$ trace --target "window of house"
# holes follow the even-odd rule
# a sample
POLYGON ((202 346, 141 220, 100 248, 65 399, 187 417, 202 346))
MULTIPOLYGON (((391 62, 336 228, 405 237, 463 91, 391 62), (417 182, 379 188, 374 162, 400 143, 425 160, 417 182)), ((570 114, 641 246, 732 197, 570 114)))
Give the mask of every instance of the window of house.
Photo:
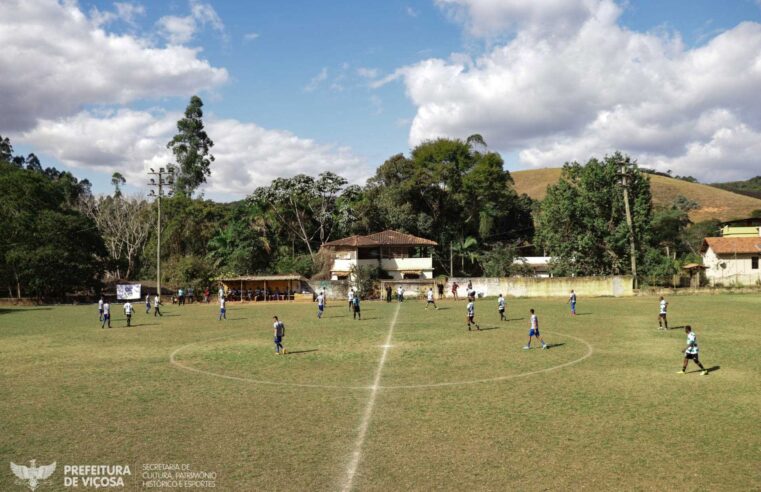
POLYGON ((380 248, 359 248, 358 253, 358 259, 362 260, 375 259, 380 259, 380 248))
POLYGON ((759 267, 759 257, 752 257, 751 260, 751 268, 754 269, 758 269, 759 267))

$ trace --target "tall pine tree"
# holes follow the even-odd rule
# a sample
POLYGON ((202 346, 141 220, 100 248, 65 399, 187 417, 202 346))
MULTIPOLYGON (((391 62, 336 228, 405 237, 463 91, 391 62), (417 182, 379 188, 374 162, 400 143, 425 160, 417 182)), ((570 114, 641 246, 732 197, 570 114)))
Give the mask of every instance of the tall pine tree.
POLYGON ((193 95, 185 111, 185 116, 177 122, 178 132, 166 146, 171 149, 175 157, 175 165, 171 165, 175 171, 175 179, 174 188, 176 192, 189 196, 202 184, 206 182, 206 178, 211 174, 210 167, 215 158, 209 151, 214 144, 205 131, 202 119, 203 115, 203 103, 200 97, 193 95))

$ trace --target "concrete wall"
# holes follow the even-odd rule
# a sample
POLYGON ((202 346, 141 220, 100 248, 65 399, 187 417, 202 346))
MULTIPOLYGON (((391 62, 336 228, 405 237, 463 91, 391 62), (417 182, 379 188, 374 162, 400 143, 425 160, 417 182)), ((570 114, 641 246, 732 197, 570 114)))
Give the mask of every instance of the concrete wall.
POLYGON ((348 300, 348 292, 351 286, 348 281, 328 280, 311 280, 304 283, 304 287, 307 287, 312 293, 318 293, 324 288, 328 300, 348 300))
POLYGON ((633 296, 632 277, 628 276, 611 276, 609 277, 565 277, 543 278, 516 277, 498 278, 450 278, 445 287, 445 294, 447 298, 452 297, 451 289, 453 281, 459 285, 458 294, 461 298, 466 296, 467 285, 470 280, 479 297, 497 296, 501 293, 506 296, 517 297, 567 297, 572 288, 579 297, 619 296, 633 296))
POLYGON ((753 286, 761 283, 761 258, 759 261, 759 268, 755 269, 752 268, 752 257, 761 257, 761 252, 757 254, 716 255, 710 246, 703 255, 703 262, 707 269, 705 272, 708 282, 712 285, 718 285, 729 286, 733 285, 748 286, 753 286))

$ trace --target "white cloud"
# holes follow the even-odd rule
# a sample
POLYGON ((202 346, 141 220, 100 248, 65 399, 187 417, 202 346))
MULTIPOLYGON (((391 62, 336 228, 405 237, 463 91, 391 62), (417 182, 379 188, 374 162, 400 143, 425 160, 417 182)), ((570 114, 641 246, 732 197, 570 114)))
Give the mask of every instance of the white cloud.
POLYGON ((416 18, 419 14, 419 12, 412 7, 410 6, 406 6, 405 8, 405 12, 409 17, 416 18))
MULTIPOLYGON (((244 198, 257 187, 269 184, 274 178, 291 176, 301 173, 315 175, 323 171, 331 170, 355 182, 363 180, 373 173, 363 158, 355 155, 346 147, 318 143, 313 140, 300 138, 287 131, 266 129, 252 123, 209 117, 205 119, 207 132, 215 143, 212 151, 216 159, 212 166, 212 174, 203 191, 225 201, 244 198)), ((176 131, 176 122, 182 114, 121 109, 107 112, 83 112, 65 119, 41 121, 37 127, 21 135, 22 141, 72 167, 108 173, 119 171, 127 178, 128 183, 139 186, 146 181, 145 172, 149 167, 158 168, 173 160, 165 145, 176 131)))
POLYGON ((251 33, 246 33, 244 36, 244 40, 247 41, 252 41, 258 39, 260 36, 260 34, 255 32, 249 32, 251 33))
POLYGON ((359 67, 356 71, 359 76, 363 78, 372 79, 377 78, 379 74, 379 70, 376 68, 359 67))
POLYGON ((6 5, 0 18, 0 43, 3 58, 0 68, 0 128, 7 133, 33 127, 38 118, 54 119, 76 113, 86 104, 124 104, 143 99, 152 99, 170 96, 186 96, 195 92, 216 87, 229 79, 226 69, 212 67, 206 60, 199 59, 199 50, 180 46, 156 47, 147 39, 132 35, 117 35, 98 27, 98 20, 87 17, 74 2, 59 3, 54 0, 27 0, 6 5))
POLYGON ((568 160, 582 160, 619 150, 627 151, 643 165, 706 179, 746 177, 758 172, 758 161, 749 156, 761 140, 761 98, 757 97, 761 81, 761 24, 746 22, 717 36, 701 47, 687 48, 677 34, 644 33, 628 30, 618 23, 619 7, 609 1, 546 1, 540 2, 453 0, 440 0, 439 4, 455 4, 470 32, 486 35, 514 28, 513 36, 475 58, 456 53, 449 60, 431 59, 400 69, 373 84, 379 86, 401 77, 417 112, 410 130, 410 145, 439 136, 461 137, 480 132, 491 147, 518 155, 522 166, 558 166, 568 160), (552 24, 564 28, 549 30, 552 24))
POLYGON ((224 37, 225 35, 225 26, 213 7, 209 4, 202 3, 196 0, 190 0, 190 14, 186 16, 165 16, 160 18, 157 22, 157 26, 160 34, 172 44, 184 44, 190 41, 201 27, 210 26, 224 37))
POLYGON ((318 74, 314 76, 304 88, 304 91, 308 92, 312 92, 316 90, 328 77, 328 71, 327 67, 323 67, 318 74))

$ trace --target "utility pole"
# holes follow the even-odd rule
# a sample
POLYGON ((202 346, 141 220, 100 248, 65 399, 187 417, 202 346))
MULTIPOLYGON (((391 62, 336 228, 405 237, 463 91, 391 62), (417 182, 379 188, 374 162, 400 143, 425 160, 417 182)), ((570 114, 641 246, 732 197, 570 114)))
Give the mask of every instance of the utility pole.
POLYGON ((625 164, 622 164, 621 171, 626 219, 629 230, 630 258, 631 262, 631 267, 633 278, 633 288, 638 289, 638 279, 636 261, 636 247, 633 224, 631 215, 628 195, 629 177, 629 170, 625 164))
POLYGON ((165 168, 161 167, 157 173, 152 167, 148 175, 157 176, 150 179, 149 186, 156 187, 156 190, 151 189, 148 195, 150 197, 156 198, 157 204, 157 250, 156 254, 157 294, 161 298, 161 277, 160 264, 161 242, 161 198, 165 195, 164 188, 168 188, 166 196, 170 197, 173 193, 172 187, 174 182, 174 171, 172 167, 165 168))
POLYGON ((453 246, 451 240, 450 242, 450 276, 454 277, 453 260, 453 246))

